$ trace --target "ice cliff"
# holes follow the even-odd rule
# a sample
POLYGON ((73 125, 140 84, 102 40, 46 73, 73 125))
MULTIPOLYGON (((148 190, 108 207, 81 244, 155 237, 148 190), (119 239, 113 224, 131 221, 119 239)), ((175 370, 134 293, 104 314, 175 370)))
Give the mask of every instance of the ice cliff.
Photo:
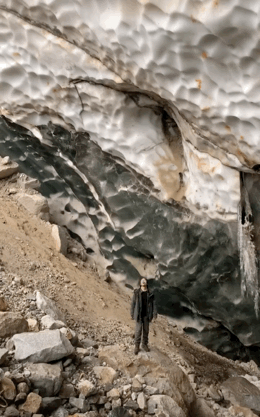
POLYGON ((41 181, 41 192, 49 198, 52 219, 66 226, 74 235, 78 236, 94 256, 103 256, 103 264, 118 282, 134 287, 140 275, 147 275, 159 298, 161 312, 172 316, 177 293, 183 307, 220 322, 246 345, 260 344, 260 327, 258 321, 258 271, 260 208, 258 199, 260 158, 259 132, 260 128, 259 94, 260 48, 259 39, 260 5, 257 1, 181 0, 0 0, 0 156, 8 155, 18 162, 23 171, 41 181))

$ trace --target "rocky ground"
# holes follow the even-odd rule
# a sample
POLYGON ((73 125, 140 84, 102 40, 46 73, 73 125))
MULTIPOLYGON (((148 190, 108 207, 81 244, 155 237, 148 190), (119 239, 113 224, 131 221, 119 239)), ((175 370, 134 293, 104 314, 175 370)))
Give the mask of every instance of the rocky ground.
MULTIPOLYGON (((35 189, 35 184, 18 173, 9 170, 0 181, 0 346, 0 413, 8 417, 24 416, 29 417, 36 414, 64 417, 76 414, 94 417, 103 416, 141 416, 220 417, 242 416, 251 417, 260 414, 260 371, 253 361, 246 364, 229 360, 221 357, 198 344, 165 317, 161 316, 151 325, 150 338, 151 352, 140 352, 136 357, 133 353, 133 341, 134 325, 129 313, 131 294, 108 279, 99 275, 95 264, 79 243, 68 237, 63 230, 55 230, 49 221, 48 208, 35 189)), ((2 160, 2 170, 6 172, 11 162, 2 160)))

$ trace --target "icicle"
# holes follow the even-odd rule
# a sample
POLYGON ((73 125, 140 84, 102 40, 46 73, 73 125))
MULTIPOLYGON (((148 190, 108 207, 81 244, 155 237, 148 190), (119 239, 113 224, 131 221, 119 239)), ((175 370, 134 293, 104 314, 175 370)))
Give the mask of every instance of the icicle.
POLYGON ((252 222, 250 221, 252 217, 252 212, 247 191, 243 183, 243 176, 241 179, 241 199, 238 211, 238 239, 240 256, 241 284, 241 291, 243 296, 252 296, 254 300, 254 306, 257 319, 258 317, 259 299, 258 276, 256 252, 253 240, 253 232, 254 228, 252 222))

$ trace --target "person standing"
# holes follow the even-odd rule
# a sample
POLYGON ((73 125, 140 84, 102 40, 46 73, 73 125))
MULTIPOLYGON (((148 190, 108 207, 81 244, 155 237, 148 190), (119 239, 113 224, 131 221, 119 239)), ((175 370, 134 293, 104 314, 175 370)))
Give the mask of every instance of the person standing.
POLYGON ((135 336, 135 346, 134 353, 137 355, 140 350, 141 337, 142 339, 142 347, 144 351, 149 352, 148 342, 149 330, 149 324, 152 320, 157 318, 157 310, 154 295, 148 288, 148 283, 146 278, 142 278, 139 282, 139 288, 135 289, 132 299, 131 306, 131 318, 136 321, 135 336))

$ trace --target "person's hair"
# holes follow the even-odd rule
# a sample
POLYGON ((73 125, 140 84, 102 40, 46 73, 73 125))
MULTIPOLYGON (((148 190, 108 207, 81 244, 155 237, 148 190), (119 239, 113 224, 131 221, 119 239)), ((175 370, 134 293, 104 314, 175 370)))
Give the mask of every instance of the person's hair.
POLYGON ((141 280, 144 279, 146 280, 147 284, 147 289, 148 287, 148 282, 147 278, 143 277, 141 277, 138 282, 138 286, 140 289, 141 285, 141 280))

